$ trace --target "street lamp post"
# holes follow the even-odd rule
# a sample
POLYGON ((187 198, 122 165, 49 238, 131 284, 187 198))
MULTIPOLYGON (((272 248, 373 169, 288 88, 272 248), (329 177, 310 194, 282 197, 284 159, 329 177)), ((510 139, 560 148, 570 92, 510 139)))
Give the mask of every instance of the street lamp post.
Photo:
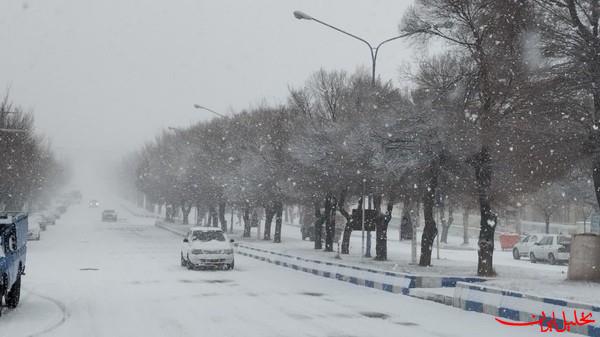
POLYGON ((198 104, 194 104, 194 108, 208 111, 218 116, 223 118, 227 118, 228 117, 224 115, 211 109, 198 104))
POLYGON ((356 35, 350 33, 332 25, 315 18, 303 12, 299 11, 293 11, 294 17, 300 20, 311 20, 321 24, 337 31, 360 41, 367 45, 369 49, 372 61, 372 84, 376 83, 375 82, 376 72, 376 63, 379 50, 381 46, 389 42, 412 35, 413 33, 408 33, 393 37, 385 40, 380 43, 375 47, 370 43, 366 40, 356 35))

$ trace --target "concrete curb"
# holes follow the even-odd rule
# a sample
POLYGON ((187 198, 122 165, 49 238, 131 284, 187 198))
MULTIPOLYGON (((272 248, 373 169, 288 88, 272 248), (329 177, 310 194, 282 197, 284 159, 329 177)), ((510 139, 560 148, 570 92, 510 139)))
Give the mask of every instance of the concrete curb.
POLYGON ((430 291, 431 288, 411 288, 409 294, 410 296, 446 305, 451 306, 453 305, 453 296, 435 293, 430 291))
MULTIPOLYGON (((487 314, 515 321, 527 322, 532 321, 532 317, 539 317, 543 311, 547 316, 552 317, 553 311, 557 316, 562 318, 563 310, 570 321, 574 310, 589 312, 600 317, 600 306, 586 303, 580 303, 554 298, 549 298, 513 291, 507 290, 481 285, 476 285, 459 282, 454 291, 452 306, 468 311, 473 311, 487 314)), ((584 326, 572 326, 570 332, 595 337, 600 337, 600 322, 596 320, 596 323, 584 326)), ((564 325, 563 320, 556 318, 557 325, 561 330, 564 325)))
POLYGON ((411 285, 414 285, 413 279, 400 277, 387 277, 388 281, 382 281, 382 276, 379 279, 362 277, 352 273, 353 269, 340 270, 339 266, 333 264, 327 263, 320 264, 319 268, 315 267, 316 263, 305 261, 301 258, 285 257, 274 258, 268 254, 241 244, 237 244, 238 249, 236 253, 245 256, 266 262, 323 277, 351 283, 357 285, 389 292, 394 293, 401 293, 408 296, 411 285))
POLYGON ((457 282, 466 282, 470 283, 486 281, 488 279, 477 277, 438 276, 432 276, 416 275, 405 273, 392 272, 388 271, 343 264, 312 259, 295 256, 249 246, 239 242, 238 246, 255 251, 297 260, 300 261, 321 264, 328 266, 332 266, 376 274, 399 278, 407 278, 411 280, 410 284, 410 288, 433 288, 452 287, 456 286, 457 282))

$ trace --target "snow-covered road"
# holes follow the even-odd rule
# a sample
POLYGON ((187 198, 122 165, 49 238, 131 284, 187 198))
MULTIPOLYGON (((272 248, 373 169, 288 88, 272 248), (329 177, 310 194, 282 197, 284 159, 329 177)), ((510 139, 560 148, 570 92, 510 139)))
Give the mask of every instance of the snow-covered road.
POLYGON ((135 217, 114 204, 105 206, 116 208, 123 219, 115 224, 99 222, 102 208, 90 209, 83 204, 71 208, 55 226, 42 233, 42 241, 29 243, 27 274, 24 279, 24 291, 21 305, 16 310, 8 311, 0 318, 0 336, 74 336, 128 336, 233 336, 240 337, 261 336, 482 336, 537 336, 541 333, 535 327, 519 328, 500 326, 491 316, 468 312, 434 303, 356 286, 278 267, 240 256, 236 256, 236 271, 189 271, 179 266, 179 237, 153 226, 151 219, 135 217))

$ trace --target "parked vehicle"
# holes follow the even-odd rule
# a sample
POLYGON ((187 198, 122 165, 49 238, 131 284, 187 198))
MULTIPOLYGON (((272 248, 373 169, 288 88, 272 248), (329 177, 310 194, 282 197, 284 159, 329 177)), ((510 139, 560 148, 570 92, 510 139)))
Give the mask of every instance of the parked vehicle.
POLYGON ((26 213, 4 212, 0 214, 0 304, 3 298, 7 307, 14 308, 18 305, 20 298, 21 280, 21 276, 24 275, 26 260, 28 224, 28 217, 26 213))
POLYGON ((233 240, 228 240, 227 236, 220 228, 208 227, 192 227, 184 239, 181 250, 181 265, 192 269, 196 267, 220 267, 230 269, 234 269, 234 257, 233 240))
POLYGON ((512 251, 514 259, 519 259, 522 257, 529 257, 531 248, 541 238, 541 234, 530 234, 521 238, 521 240, 514 246, 512 251))
POLYGON ((42 231, 45 231, 49 225, 55 225, 55 218, 52 216, 47 214, 43 214, 39 220, 38 223, 42 231))
POLYGON ((104 210, 102 213, 102 221, 105 222, 117 222, 118 219, 116 211, 111 209, 107 209, 109 210, 104 210))
POLYGON ((31 226, 28 226, 28 241, 33 241, 31 240, 39 241, 41 237, 41 230, 40 226, 36 224, 32 224, 31 226))
POLYGON ((57 207, 57 211, 61 214, 64 214, 67 210, 67 206, 65 205, 60 205, 57 207))
POLYGON ((555 264, 558 262, 567 262, 569 258, 571 241, 571 237, 564 235, 545 235, 531 247, 530 254, 530 262, 535 263, 539 260, 543 260, 547 261, 551 264, 555 264))
POLYGON ((75 203, 79 204, 81 202, 82 198, 82 193, 78 190, 74 190, 69 193, 70 200, 74 203, 75 203))

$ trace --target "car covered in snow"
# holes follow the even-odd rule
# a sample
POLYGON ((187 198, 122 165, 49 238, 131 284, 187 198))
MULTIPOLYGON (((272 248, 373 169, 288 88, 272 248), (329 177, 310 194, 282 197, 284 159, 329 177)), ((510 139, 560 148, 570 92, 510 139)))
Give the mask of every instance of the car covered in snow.
POLYGON ((102 212, 102 221, 105 222, 117 222, 118 219, 116 211, 112 209, 107 209, 102 212))
POLYGON ((14 308, 18 305, 20 297, 21 281, 21 275, 24 275, 27 249, 26 245, 28 229, 28 217, 26 213, 6 212, 0 213, 0 303, 2 303, 2 297, 7 307, 14 308))
POLYGON ((551 264, 555 264, 559 262, 568 262, 570 254, 571 237, 559 234, 548 234, 550 235, 545 235, 537 242, 533 246, 530 251, 530 262, 535 263, 539 260, 547 261, 551 264))
POLYGON ((210 227, 192 227, 188 232, 183 241, 181 249, 181 265, 192 269, 196 267, 219 267, 229 269, 234 269, 234 253, 233 240, 229 240, 224 232, 220 228, 210 227))
POLYGON ((519 259, 522 257, 529 257, 531 249, 535 244, 542 236, 541 234, 530 234, 522 237, 518 243, 513 247, 512 251, 514 259, 519 259))

